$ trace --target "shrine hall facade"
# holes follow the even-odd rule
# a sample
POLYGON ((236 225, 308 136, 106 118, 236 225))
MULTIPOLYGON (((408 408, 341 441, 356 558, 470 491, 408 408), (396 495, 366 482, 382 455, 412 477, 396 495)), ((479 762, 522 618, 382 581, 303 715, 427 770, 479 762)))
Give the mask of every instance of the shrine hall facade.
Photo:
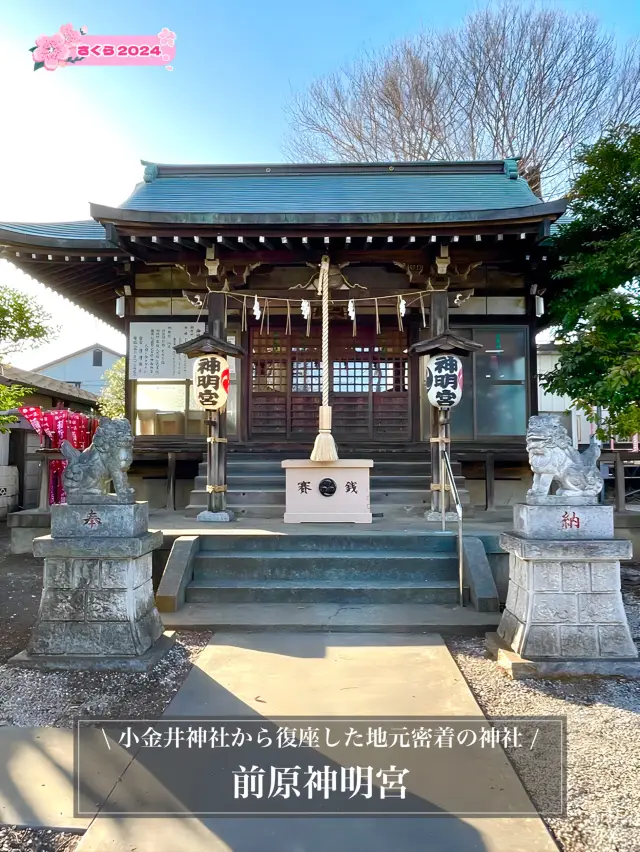
POLYGON ((1 256, 31 276, 127 335, 126 409, 136 435, 136 453, 205 447, 205 414, 195 404, 189 362, 173 348, 205 330, 208 290, 225 292, 226 337, 245 351, 243 358, 232 359, 228 417, 229 449, 310 449, 317 432, 321 385, 321 326, 316 274, 323 255, 331 259, 330 399, 336 443, 351 450, 426 448, 431 438, 424 359, 410 355, 410 346, 430 337, 430 292, 448 288, 450 330, 480 346, 465 359, 463 401, 452 412, 452 455, 523 451, 528 416, 537 411, 535 335, 545 321, 543 301, 555 285, 548 272, 548 236, 567 205, 564 200, 542 202, 519 174, 517 160, 502 161, 290 165, 164 165, 144 162, 143 179, 119 208, 91 204, 87 221, 42 224, 1 223, 1 256))

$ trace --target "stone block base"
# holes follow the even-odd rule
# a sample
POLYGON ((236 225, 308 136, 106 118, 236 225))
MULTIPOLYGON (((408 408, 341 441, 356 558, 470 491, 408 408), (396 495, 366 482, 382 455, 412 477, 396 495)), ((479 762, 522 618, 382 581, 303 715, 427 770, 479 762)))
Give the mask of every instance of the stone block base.
POLYGON ((525 658, 511 649, 497 633, 487 633, 485 643, 488 655, 495 660, 505 673, 513 679, 542 678, 613 677, 640 678, 640 660, 605 659, 571 660, 534 660, 525 658))
POLYGON ((31 655, 64 656, 139 656, 145 653, 163 633, 163 625, 155 605, 152 582, 152 557, 150 552, 138 557, 119 558, 45 557, 43 590, 38 617, 27 652, 31 655))
POLYGON ((35 655, 26 650, 21 652, 8 660, 8 665, 12 665, 46 671, 105 671, 130 672, 147 672, 158 662, 175 643, 174 631, 167 631, 146 651, 142 654, 134 657, 116 656, 87 656, 66 654, 62 655, 35 655))
POLYGON ((196 517, 197 522, 213 523, 227 523, 235 520, 235 514, 230 510, 226 509, 223 511, 212 512, 207 510, 200 512, 196 517))
POLYGON ((51 506, 51 534, 54 539, 82 537, 100 538, 105 537, 130 537, 139 536, 147 532, 148 524, 148 502, 138 502, 124 505, 95 503, 91 504, 60 504, 51 506))
POLYGON ((515 504, 514 509, 514 532, 530 539, 582 539, 597 540, 612 539, 614 535, 614 507, 606 505, 569 505, 563 504, 543 505, 515 504))
POLYGON ((592 541, 568 540, 528 540, 521 536, 502 534, 501 546, 510 553, 509 584, 506 605, 497 633, 509 649, 527 660, 636 660, 638 654, 629 629, 622 601, 619 558, 626 550, 619 545, 628 543, 614 540, 592 541))
POLYGON ((38 509, 29 509, 10 513, 7 517, 7 525, 10 531, 10 553, 15 554, 33 554, 34 539, 47 535, 50 531, 51 517, 49 511, 43 512, 38 509))

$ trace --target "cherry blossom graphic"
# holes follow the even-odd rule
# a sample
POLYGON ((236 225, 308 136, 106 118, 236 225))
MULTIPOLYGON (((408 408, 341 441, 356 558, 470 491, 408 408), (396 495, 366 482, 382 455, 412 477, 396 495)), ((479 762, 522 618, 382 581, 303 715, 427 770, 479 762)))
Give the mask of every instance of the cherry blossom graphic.
POLYGON ((176 38, 175 33, 171 31, 164 27, 158 35, 159 40, 161 46, 168 46, 170 47, 174 45, 176 38))
POLYGON ((54 71, 59 67, 64 67, 82 61, 82 57, 77 57, 77 44, 85 33, 85 28, 80 28, 80 31, 75 30, 71 24, 63 24, 57 33, 51 36, 43 35, 36 39, 36 45, 30 49, 34 64, 34 70, 38 70, 43 67, 49 71, 54 71))
POLYGON ((52 36, 43 35, 36 39, 36 47, 33 51, 33 59, 36 64, 41 63, 47 71, 53 71, 57 69, 59 64, 64 62, 70 57, 70 52, 69 47, 62 33, 58 32, 52 36))
POLYGON ((61 26, 59 31, 62 35, 67 43, 72 44, 79 42, 81 40, 82 34, 80 31, 74 29, 70 23, 61 26))

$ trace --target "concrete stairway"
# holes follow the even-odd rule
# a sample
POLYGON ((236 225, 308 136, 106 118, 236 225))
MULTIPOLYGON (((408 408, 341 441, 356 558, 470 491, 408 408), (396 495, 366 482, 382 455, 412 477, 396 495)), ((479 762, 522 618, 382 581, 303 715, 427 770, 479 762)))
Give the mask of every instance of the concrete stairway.
MULTIPOLYGON (((375 461, 371 474, 371 505, 373 514, 391 519, 423 515, 429 504, 431 467, 427 448, 423 451, 392 452, 378 449, 359 449, 352 453, 341 448, 341 458, 371 458, 375 461)), ((236 452, 228 454, 228 481, 227 504, 238 517, 255 518, 282 518, 285 510, 285 476, 281 464, 282 459, 308 457, 308 452, 236 452)), ((186 511, 187 515, 194 516, 206 506, 206 463, 201 463, 186 511)), ((453 462, 453 471, 463 504, 469 505, 469 495, 465 488, 465 480, 460 474, 460 464, 453 462)))
POLYGON ((200 536, 190 561, 183 605, 175 612, 162 612, 166 628, 200 628, 244 630, 356 631, 437 632, 479 633, 496 628, 499 613, 475 611, 471 606, 459 607, 458 599, 457 538, 453 533, 342 533, 335 535, 313 533, 301 535, 233 534, 200 536))

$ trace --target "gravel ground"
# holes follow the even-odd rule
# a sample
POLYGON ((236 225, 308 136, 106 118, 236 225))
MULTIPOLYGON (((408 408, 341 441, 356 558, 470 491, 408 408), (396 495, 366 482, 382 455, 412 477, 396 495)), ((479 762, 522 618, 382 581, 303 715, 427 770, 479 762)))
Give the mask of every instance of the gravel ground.
POLYGON ((130 717, 159 716, 182 684, 194 660, 210 639, 210 632, 177 632, 175 646, 147 673, 130 674, 110 672, 45 672, 3 665, 8 658, 25 647, 37 614, 42 586, 43 560, 25 555, 11 555, 8 551, 8 531, 3 523, 0 527, 0 667, 0 724, 31 727, 42 726, 72 727, 74 716, 91 714, 112 717, 130 717))
MULTIPOLYGON (((37 614, 42 586, 43 561, 29 556, 9 555, 7 530, 3 523, 0 532, 0 725, 72 727, 74 716, 89 715, 131 718, 160 716, 185 679, 195 659, 212 635, 207 632, 176 632, 176 643, 150 672, 130 674, 110 672, 41 672, 4 665, 7 659, 25 647, 37 614)), ((0 826, 0 852, 74 852, 80 839, 78 835, 47 830, 18 829, 8 826, 0 826)))
MULTIPOLYGON (((567 718, 568 748, 567 817, 545 820, 563 852, 640 852, 640 680, 622 679, 539 680, 517 681, 509 679, 495 663, 485 657, 483 639, 451 638, 446 642, 486 717, 563 715, 567 718)), ((625 570, 624 599, 634 639, 640 648, 640 569, 633 567, 625 570)))
POLYGON ((0 827, 0 852, 74 852, 81 839, 81 835, 53 831, 47 829, 39 830, 6 828, 0 827))

